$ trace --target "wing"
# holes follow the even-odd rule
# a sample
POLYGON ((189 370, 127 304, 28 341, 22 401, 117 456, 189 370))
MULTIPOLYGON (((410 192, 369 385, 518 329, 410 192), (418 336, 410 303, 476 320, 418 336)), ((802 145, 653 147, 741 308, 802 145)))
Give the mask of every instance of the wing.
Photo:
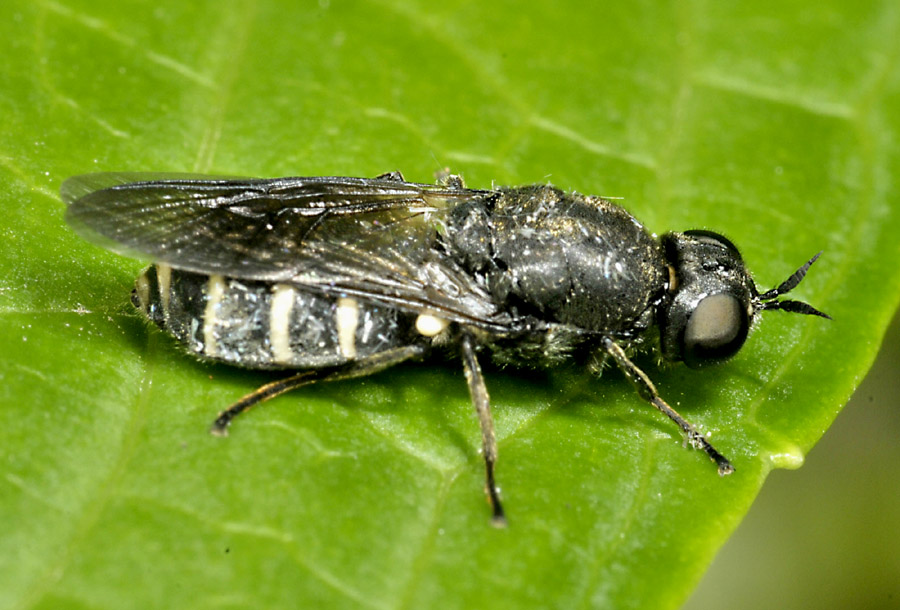
POLYGON ((67 220, 81 236, 121 254, 150 259, 184 270, 251 280, 289 283, 324 293, 347 295, 412 311, 428 309, 451 320, 488 327, 506 327, 511 319, 494 305, 488 292, 437 246, 450 209, 463 202, 492 196, 492 192, 403 182, 398 180, 331 177, 256 179, 158 174, 110 174, 76 176, 64 182, 60 192, 68 207, 67 220))

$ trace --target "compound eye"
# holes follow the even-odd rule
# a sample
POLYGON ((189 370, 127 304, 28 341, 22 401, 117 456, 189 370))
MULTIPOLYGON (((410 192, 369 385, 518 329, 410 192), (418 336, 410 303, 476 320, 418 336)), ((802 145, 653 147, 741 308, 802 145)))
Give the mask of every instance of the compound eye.
POLYGON ((693 368, 725 360, 733 356, 742 346, 747 336, 749 328, 749 321, 747 313, 737 298, 729 294, 721 293, 705 297, 698 304, 688 319, 683 338, 683 352, 685 364, 693 368))

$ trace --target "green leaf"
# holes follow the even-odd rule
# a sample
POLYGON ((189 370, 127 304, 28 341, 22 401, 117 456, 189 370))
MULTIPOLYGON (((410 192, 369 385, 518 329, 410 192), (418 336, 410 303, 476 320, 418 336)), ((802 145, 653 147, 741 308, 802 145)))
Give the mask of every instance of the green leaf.
POLYGON ((0 220, 0 485, 0 606, 20 608, 285 607, 677 607, 746 511, 771 468, 798 466, 867 371, 900 296, 900 215, 893 177, 900 175, 900 16, 894 2, 793 2, 733 4, 708 1, 576 4, 440 2, 159 2, 8 0, 0 26, 0 117, 0 199, 6 212, 0 220), (819 249, 826 252, 796 293, 835 320, 767 313, 739 357, 715 370, 658 369, 651 356, 640 361, 670 403, 707 431, 738 471, 721 479, 704 455, 686 450, 677 429, 641 401, 614 370, 598 381, 573 368, 536 374, 487 369, 501 451, 498 473, 511 527, 494 530, 484 501, 478 429, 457 363, 405 366, 359 381, 309 388, 280 398, 239 419, 227 440, 205 434, 215 412, 273 376, 195 362, 131 311, 127 296, 141 263, 116 257, 78 239, 65 225, 57 186, 69 175, 102 170, 194 171, 246 175, 372 175, 400 168, 410 180, 425 181, 448 165, 473 187, 550 181, 563 188, 616 197, 653 231, 709 227, 734 239, 762 287, 776 286, 819 249))

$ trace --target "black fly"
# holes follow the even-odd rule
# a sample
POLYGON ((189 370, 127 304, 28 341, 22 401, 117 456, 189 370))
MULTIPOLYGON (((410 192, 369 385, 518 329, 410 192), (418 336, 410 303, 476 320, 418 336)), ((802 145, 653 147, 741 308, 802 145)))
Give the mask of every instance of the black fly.
POLYGON ((488 395, 476 354, 486 350, 496 362, 543 368, 570 357, 596 361, 611 358, 635 386, 640 396, 678 424, 692 446, 704 450, 725 476, 734 468, 699 431, 662 400, 650 379, 629 359, 628 352, 658 345, 663 358, 693 367, 728 359, 740 349, 758 312, 773 309, 829 317, 806 303, 778 298, 798 285, 818 254, 776 288, 760 293, 734 245, 720 234, 698 230, 653 236, 625 209, 601 198, 569 193, 544 185, 486 190, 468 189, 453 175, 434 185, 409 183, 397 172, 370 179, 335 177, 256 179, 144 174, 94 174, 69 178, 61 188, 69 222, 80 234, 119 253, 147 257, 156 262, 138 278, 132 301, 147 317, 200 357, 248 368, 298 370, 291 377, 261 387, 219 414, 211 432, 223 435, 232 419, 255 404, 306 384, 365 376, 441 347, 458 352, 481 427, 487 492, 496 526, 506 523, 493 473, 497 452, 488 395))

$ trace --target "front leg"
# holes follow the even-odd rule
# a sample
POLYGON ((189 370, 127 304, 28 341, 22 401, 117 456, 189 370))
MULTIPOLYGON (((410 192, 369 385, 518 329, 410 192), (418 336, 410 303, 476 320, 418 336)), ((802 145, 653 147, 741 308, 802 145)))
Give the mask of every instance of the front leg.
POLYGON ((734 468, 727 458, 720 454, 694 426, 680 415, 660 397, 654 385, 647 375, 628 358, 622 348, 609 337, 604 337, 603 342, 604 348, 635 387, 640 396, 676 423, 687 436, 689 444, 696 449, 702 449, 716 464, 720 475, 724 476, 732 473, 734 468))

